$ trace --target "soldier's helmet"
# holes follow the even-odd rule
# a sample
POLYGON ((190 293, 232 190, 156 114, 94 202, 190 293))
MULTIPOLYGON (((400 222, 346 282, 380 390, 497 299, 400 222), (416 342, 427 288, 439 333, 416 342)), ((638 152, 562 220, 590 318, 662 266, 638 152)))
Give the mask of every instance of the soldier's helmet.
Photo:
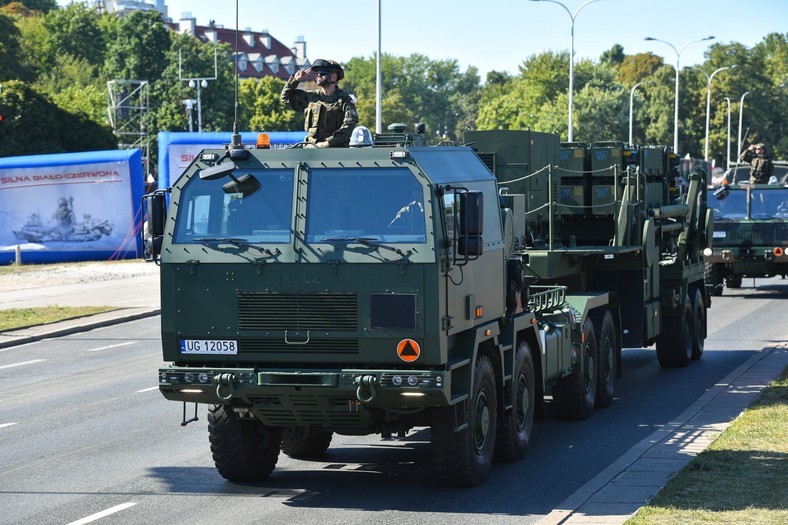
POLYGON ((58 201, 58 206, 61 207, 65 207, 68 205, 68 201, 64 198, 60 198, 58 201))
POLYGON ((344 79, 344 73, 343 69, 339 63, 333 60, 317 59, 313 62, 311 67, 313 71, 326 71, 333 72, 337 73, 337 81, 344 79))

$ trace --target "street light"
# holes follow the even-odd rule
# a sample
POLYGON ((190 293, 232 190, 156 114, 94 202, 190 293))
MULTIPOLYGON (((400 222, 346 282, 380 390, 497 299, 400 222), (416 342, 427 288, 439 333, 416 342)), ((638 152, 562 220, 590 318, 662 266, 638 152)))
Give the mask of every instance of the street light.
POLYGON ((731 121, 731 102, 729 97, 724 97, 727 103, 727 136, 726 159, 726 169, 730 168, 731 161, 730 160, 730 155, 731 121))
MULTIPOLYGON (((201 103, 201 88, 207 88, 208 84, 208 80, 216 80, 218 76, 217 55, 217 48, 215 45, 214 50, 214 77, 183 77, 181 73, 181 50, 179 50, 179 79, 182 81, 188 81, 188 86, 193 90, 196 86, 197 92, 198 125, 198 132, 202 132, 201 103)), ((191 123, 190 125, 190 131, 192 131, 191 123)))
POLYGON ((707 78, 707 99, 706 114, 705 137, 705 143, 704 160, 708 162, 709 136, 710 114, 710 96, 713 77, 718 73, 725 70, 735 68, 738 66, 736 65, 726 67, 718 68, 709 75, 702 69, 693 67, 692 69, 699 71, 707 78))
POLYGON ((634 95, 636 88, 643 84, 651 84, 654 82, 650 80, 648 81, 640 82, 634 85, 630 92, 629 111, 629 144, 632 145, 633 143, 633 101, 634 95))
POLYGON ((680 63, 680 56, 684 49, 691 44, 714 39, 714 36, 709 36, 702 39, 691 41, 686 43, 679 49, 669 42, 659 39, 651 37, 646 37, 645 41, 655 41, 664 43, 668 45, 673 49, 677 56, 675 71, 675 87, 674 130, 674 153, 678 154, 679 134, 678 130, 679 108, 679 85, 680 63))
POLYGON ((569 81, 568 125, 568 141, 573 143, 573 90, 574 36, 574 27, 575 19, 580 10, 589 4, 600 0, 588 0, 579 6, 573 13, 562 3, 556 0, 529 0, 532 1, 542 1, 554 3, 559 5, 566 11, 569 16, 571 21, 570 38, 570 58, 569 81))
POLYGON ((747 90, 741 97, 740 101, 739 122, 738 136, 737 163, 742 151, 742 132, 743 114, 744 98, 751 92, 747 90))
POLYGON ((194 104, 198 101, 194 99, 185 99, 181 101, 189 112, 189 132, 193 132, 193 114, 194 104))

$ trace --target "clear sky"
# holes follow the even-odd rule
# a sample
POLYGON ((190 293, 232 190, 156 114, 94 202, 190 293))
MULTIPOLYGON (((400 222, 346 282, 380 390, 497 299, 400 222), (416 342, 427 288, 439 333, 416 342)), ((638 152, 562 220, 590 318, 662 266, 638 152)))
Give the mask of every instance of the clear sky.
MULTIPOLYGON (((462 71, 472 65, 478 68, 483 79, 489 70, 506 71, 516 74, 523 59, 547 50, 561 51, 570 49, 570 14, 560 5, 546 1, 510 0, 381 0, 382 10, 382 52, 400 56, 421 53, 434 60, 456 59, 462 71)), ((750 48, 771 32, 788 34, 788 0, 596 0, 584 6, 575 17, 575 57, 596 59, 618 42, 628 55, 651 51, 674 65, 677 54, 665 43, 643 41, 648 36, 671 42, 678 50, 688 42, 712 35, 716 37, 712 42, 738 42, 750 48)), ((258 31, 266 29, 283 44, 291 46, 298 36, 305 37, 308 59, 325 58, 343 62, 355 56, 371 57, 377 48, 377 0, 325 1, 239 0, 239 27, 258 31)), ((190 12, 200 26, 212 20, 227 27, 235 27, 235 0, 166 0, 169 16, 177 21, 184 12, 190 12)), ((697 65, 703 61, 708 42, 687 45, 681 56, 681 66, 697 65)), ((573 15, 585 0, 560 0, 573 15)))

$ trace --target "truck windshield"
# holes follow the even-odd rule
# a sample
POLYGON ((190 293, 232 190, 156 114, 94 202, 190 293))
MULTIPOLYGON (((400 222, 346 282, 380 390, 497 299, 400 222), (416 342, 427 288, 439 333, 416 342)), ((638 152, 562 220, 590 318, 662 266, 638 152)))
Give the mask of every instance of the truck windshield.
POLYGON ((409 170, 404 168, 378 169, 317 169, 310 172, 307 212, 306 235, 307 243, 324 243, 353 242, 353 239, 375 240, 387 243, 422 243, 426 241, 425 224, 426 204, 423 187, 409 170))
MULTIPOLYGON (((776 188, 767 190, 759 189, 751 189, 750 219, 788 219, 788 188, 776 188)), ((715 220, 732 220, 745 219, 747 210, 747 189, 730 190, 728 197, 719 201, 712 196, 713 190, 709 191, 708 203, 714 210, 715 220)))
POLYGON ((234 193, 226 194, 221 187, 230 179, 202 180, 195 176, 190 179, 183 190, 179 204, 174 243, 204 243, 206 238, 231 238, 251 244, 278 244, 291 242, 291 230, 293 198, 293 169, 275 170, 250 170, 235 175, 251 174, 260 182, 261 188, 247 197, 234 193))

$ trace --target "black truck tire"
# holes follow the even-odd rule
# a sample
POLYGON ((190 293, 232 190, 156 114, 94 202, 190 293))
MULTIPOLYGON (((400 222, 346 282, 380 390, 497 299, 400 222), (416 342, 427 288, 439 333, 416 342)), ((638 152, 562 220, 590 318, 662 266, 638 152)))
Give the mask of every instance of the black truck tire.
POLYGON ((692 307, 693 329, 693 347, 691 356, 692 360, 699 360, 703 354, 706 335, 706 309, 701 290, 696 288, 692 293, 692 307))
POLYGON ((227 405, 214 405, 209 407, 208 424, 210 447, 216 467, 222 477, 230 481, 237 482, 260 481, 268 477, 275 467, 279 455, 281 440, 281 430, 267 428, 257 419, 242 419, 227 405))
POLYGON ((535 397, 535 383, 533 359, 530 347, 526 341, 520 339, 515 358, 513 378, 511 388, 512 406, 511 410, 505 411, 498 419, 497 440, 495 446, 495 460, 514 462, 524 457, 527 452, 532 432, 536 402, 535 397))
POLYGON ((615 383, 617 375, 618 355, 620 350, 617 339, 614 319, 611 310, 607 310, 592 317, 595 329, 598 335, 597 348, 599 353, 598 370, 598 383, 596 392, 595 407, 602 408, 610 406, 613 402, 615 391, 615 383))
POLYGON ((723 293, 723 278, 719 266, 714 263, 705 263, 704 270, 704 280, 706 284, 714 286, 711 292, 711 296, 721 296, 723 293))
POLYGON ((582 361, 580 370, 557 380, 553 388, 553 399, 556 412, 558 416, 564 419, 584 420, 592 415, 595 403, 598 383, 598 362, 597 341, 592 321, 588 317, 583 326, 583 342, 579 357, 582 361))
POLYGON ((317 457, 323 455, 328 449, 332 439, 333 433, 329 431, 314 431, 297 427, 289 427, 282 432, 282 439, 281 450, 288 456, 295 459, 303 459, 317 457))
POLYGON ((460 405, 437 409, 433 413, 431 433, 431 452, 434 467, 442 482, 448 485, 470 487, 480 485, 487 477, 491 469, 496 435, 497 397, 494 369, 488 356, 480 355, 477 359, 470 399, 460 405), (458 420, 468 422, 462 430, 455 432, 455 427, 458 420), (465 410, 464 414, 454 413, 460 410, 465 410))
POLYGON ((658 360, 662 367, 682 367, 688 365, 692 358, 693 348, 693 320, 692 307, 689 296, 685 295, 680 313, 676 315, 663 315, 662 332, 656 337, 656 348, 658 360))

